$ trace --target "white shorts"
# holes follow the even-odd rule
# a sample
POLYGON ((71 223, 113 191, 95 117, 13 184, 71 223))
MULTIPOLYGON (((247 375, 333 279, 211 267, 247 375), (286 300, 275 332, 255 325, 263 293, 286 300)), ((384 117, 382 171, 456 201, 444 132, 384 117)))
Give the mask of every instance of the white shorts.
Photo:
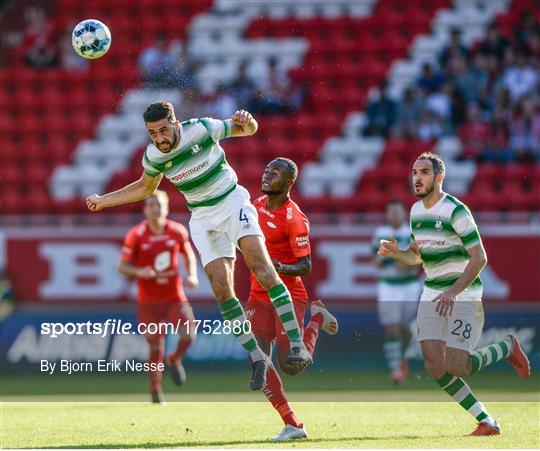
POLYGON ((200 256, 203 267, 217 258, 226 257, 234 258, 236 254, 236 248, 240 239, 245 236, 252 235, 257 235, 264 238, 263 234, 258 223, 258 216, 255 208, 250 201, 250 195, 246 189, 238 184, 237 188, 216 205, 205 207, 198 207, 193 210, 189 225, 192 240, 200 256))
POLYGON ((417 319, 418 333, 418 341, 433 340, 441 340, 446 342, 446 346, 471 352, 474 350, 480 338, 484 323, 484 313, 481 298, 468 296, 467 292, 461 293, 456 299, 453 308, 452 314, 449 318, 440 316, 435 310, 437 302, 430 302, 441 292, 424 287, 419 306, 417 319))
POLYGON ((407 326, 413 321, 417 314, 418 302, 418 298, 420 290, 420 286, 419 282, 415 281, 410 283, 396 285, 383 282, 379 282, 377 286, 378 299, 377 310, 380 324, 384 326, 389 325, 398 324, 407 326))

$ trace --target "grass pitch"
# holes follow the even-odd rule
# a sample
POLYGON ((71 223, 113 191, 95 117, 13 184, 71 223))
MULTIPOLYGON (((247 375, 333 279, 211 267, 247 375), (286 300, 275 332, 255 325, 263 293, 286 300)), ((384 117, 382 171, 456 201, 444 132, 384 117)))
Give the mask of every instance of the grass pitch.
POLYGON ((295 447, 319 448, 540 448, 540 379, 534 375, 527 381, 520 381, 513 372, 488 372, 470 381, 471 388, 502 426, 502 435, 495 437, 468 437, 476 422, 458 405, 448 398, 424 372, 412 374, 410 383, 397 390, 390 385, 387 373, 351 372, 315 372, 294 378, 284 378, 284 384, 297 414, 308 430, 309 440, 275 444, 266 440, 277 434, 283 426, 279 417, 261 393, 248 391, 249 372, 201 372, 189 371, 187 385, 179 389, 171 384, 167 374, 163 382, 167 405, 150 405, 145 376, 77 377, 3 376, 0 382, 0 448, 133 448, 209 447, 272 448, 295 447))
POLYGON ((465 436, 474 428, 474 420, 456 404, 447 402, 432 403, 414 402, 301 402, 293 404, 296 412, 305 424, 310 436, 309 440, 275 444, 268 442, 267 438, 277 434, 282 427, 281 421, 269 404, 258 402, 187 402, 158 405, 137 402, 79 403, 28 402, 2 404, 1 447, 18 448, 116 448, 207 447, 278 448, 286 447, 337 448, 534 448, 540 447, 539 430, 539 404, 534 402, 498 402, 486 403, 487 407, 501 423, 503 434, 496 437, 471 437, 465 436))

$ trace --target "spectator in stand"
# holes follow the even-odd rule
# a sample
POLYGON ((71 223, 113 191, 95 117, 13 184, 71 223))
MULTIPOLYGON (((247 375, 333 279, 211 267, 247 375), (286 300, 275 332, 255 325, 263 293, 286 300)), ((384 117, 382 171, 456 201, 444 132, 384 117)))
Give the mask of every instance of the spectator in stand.
POLYGON ((246 106, 249 111, 254 111, 256 91, 255 85, 251 79, 247 76, 247 65, 246 61, 243 61, 238 68, 238 74, 235 80, 228 86, 228 90, 234 98, 237 104, 246 106))
POLYGON ((444 132, 448 132, 451 127, 451 117, 452 99, 451 97, 453 89, 452 85, 449 83, 445 83, 440 89, 425 97, 424 104, 424 109, 437 116, 439 119, 444 132))
POLYGON ((484 121, 481 115, 481 111, 479 105, 475 103, 470 103, 468 107, 467 116, 467 122, 460 127, 459 134, 461 140, 463 152, 459 159, 479 160, 490 139, 490 128, 488 123, 484 121))
POLYGON ((304 95, 302 90, 291 85, 291 83, 284 67, 279 65, 277 58, 273 57, 268 60, 268 75, 257 83, 257 104, 256 111, 262 114, 287 114, 298 110, 302 103, 304 95))
POLYGON ((489 25, 487 32, 486 37, 479 45, 478 50, 483 56, 487 57, 494 56, 500 64, 502 62, 506 51, 509 45, 509 41, 505 37, 501 35, 497 26, 494 22, 489 25))
POLYGON ((467 103, 465 97, 461 91, 452 86, 450 93, 451 97, 450 106, 450 125, 449 132, 455 133, 462 124, 466 121, 467 111, 467 103))
POLYGON ((526 49, 528 45, 529 40, 532 34, 536 33, 540 33, 540 25, 535 19, 533 12, 529 10, 524 10, 520 16, 520 20, 518 25, 514 31, 514 35, 517 43, 520 49, 526 49))
POLYGON ((486 83, 489 94, 491 94, 496 90, 495 87, 500 79, 501 69, 502 62, 501 62, 493 55, 486 55, 485 58, 485 63, 486 83))
POLYGON ((429 110, 423 110, 418 128, 418 136, 420 140, 425 142, 430 141, 437 139, 442 136, 443 132, 443 124, 441 118, 435 113, 429 110))
POLYGON ((503 85, 509 90, 510 96, 513 102, 517 101, 521 98, 530 94, 537 90, 539 81, 537 71, 527 62, 525 54, 521 50, 517 50, 515 57, 515 64, 507 69, 502 76, 503 85))
POLYGON ((510 141, 509 139, 510 148, 514 160, 522 162, 529 161, 533 159, 532 150, 533 145, 531 131, 532 119, 532 106, 531 102, 523 100, 515 103, 513 113, 509 123, 510 141))
POLYGON ((381 136, 386 137, 390 136, 396 123, 397 115, 397 105, 392 99, 388 97, 386 82, 383 82, 379 87, 377 98, 369 103, 367 107, 368 124, 365 133, 368 136, 381 136))
POLYGON ((532 64, 538 69, 540 66, 540 31, 533 31, 529 36, 526 47, 524 49, 525 53, 532 59, 532 64))
POLYGON ((509 148, 508 139, 508 121, 505 115, 500 110, 494 112, 490 127, 490 133, 487 141, 481 152, 480 161, 485 162, 507 163, 512 160, 512 154, 509 148))
POLYGON ((403 97, 397 108, 397 126, 399 134, 404 137, 413 139, 417 137, 417 128, 420 118, 422 110, 422 103, 416 90, 412 87, 409 87, 404 90, 403 97))
POLYGON ((512 112, 512 100, 510 96, 510 93, 508 89, 503 86, 497 93, 495 101, 494 116, 502 117, 506 120, 509 120, 512 112))
POLYGON ((25 63, 29 66, 36 68, 46 68, 55 66, 58 61, 58 50, 56 44, 56 37, 55 28, 52 22, 48 21, 44 10, 39 7, 28 7, 25 12, 25 19, 28 24, 23 34, 21 50, 25 63))
POLYGON ((474 102, 479 100, 479 94, 487 82, 487 77, 485 69, 485 60, 482 55, 479 53, 475 55, 471 64, 467 64, 467 61, 462 56, 457 56, 453 58, 449 66, 449 72, 451 81, 454 87, 462 92, 467 102, 474 102))
POLYGON ((141 52, 138 59, 138 65, 142 80, 148 88, 172 88, 182 86, 182 79, 180 55, 176 43, 172 42, 170 47, 167 47, 167 41, 166 36, 162 33, 157 33, 154 45, 148 47, 141 52))
POLYGON ((449 45, 444 48, 439 57, 439 62, 442 68, 446 68, 450 63, 453 58, 460 57, 467 59, 469 53, 467 48, 463 45, 462 41, 461 30, 458 28, 453 28, 450 33, 450 40, 449 45))
POLYGON ((428 63, 423 63, 421 75, 417 81, 417 85, 423 90, 424 95, 437 91, 443 84, 445 80, 443 75, 440 71, 435 72, 432 66, 428 63))

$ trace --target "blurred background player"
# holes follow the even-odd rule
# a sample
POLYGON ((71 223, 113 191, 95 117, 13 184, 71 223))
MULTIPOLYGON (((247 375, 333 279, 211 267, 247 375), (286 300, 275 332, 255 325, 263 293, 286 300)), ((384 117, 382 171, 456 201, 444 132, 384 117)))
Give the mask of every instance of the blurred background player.
MULTIPOLYGON (((101 196, 94 194, 87 197, 87 206, 92 211, 142 200, 154 192, 165 175, 186 198, 191 213, 190 228, 193 241, 199 253, 223 317, 233 324, 244 323, 246 319, 244 311, 234 291, 234 266, 237 247, 241 251, 248 267, 268 293, 275 308, 279 308, 279 316, 290 341, 290 352, 287 358, 288 364, 304 368, 311 360, 311 356, 304 346, 289 292, 274 268, 264 244, 255 209, 250 202, 248 191, 237 183, 238 179, 235 172, 227 162, 224 150, 218 142, 223 138, 251 136, 258 130, 258 124, 251 114, 244 110, 236 111, 229 120, 220 120, 206 118, 194 119, 182 122, 177 121, 172 103, 164 101, 159 101, 148 105, 143 116, 151 142, 145 150, 142 161, 143 173, 138 180, 120 189, 101 196)), ((250 355, 252 362, 252 375, 250 386, 254 390, 259 390, 264 385, 269 364, 267 356, 259 347, 253 333, 237 326, 235 334, 239 342, 250 355)))
MULTIPOLYGON (((132 228, 125 237, 118 269, 123 275, 137 278, 138 292, 137 315, 138 322, 146 325, 153 324, 170 323, 175 328, 179 322, 180 339, 176 350, 166 357, 165 361, 171 368, 173 380, 176 385, 182 385, 187 379, 182 363, 182 359, 195 338, 193 323, 186 327, 185 323, 194 321, 194 315, 183 289, 182 278, 179 273, 178 253, 182 255, 186 271, 186 286, 190 289, 197 289, 198 283, 196 258, 190 243, 186 228, 180 223, 167 219, 169 211, 169 199, 167 193, 157 189, 152 195, 145 200, 143 211, 146 219, 132 228)), ((159 364, 164 360, 164 329, 155 334, 144 335, 150 347, 149 363, 159 364)), ((152 401, 158 403, 162 402, 161 371, 150 371, 148 375, 152 401)))
POLYGON ((512 334, 498 342, 477 350, 475 348, 480 338, 484 322, 484 313, 482 303, 482 283, 479 274, 488 261, 474 218, 467 206, 454 197, 442 191, 442 185, 445 175, 444 161, 437 155, 427 152, 420 155, 413 166, 412 175, 415 195, 421 199, 413 205, 410 216, 413 241, 407 250, 399 250, 397 239, 381 240, 380 256, 393 258, 407 265, 423 265, 426 277, 417 315, 418 334, 426 369, 436 380, 441 389, 446 392, 478 421, 478 426, 470 435, 477 436, 500 435, 500 427, 484 406, 474 395, 462 377, 469 376, 496 362, 507 359, 522 380, 530 376, 529 362, 521 347, 516 335, 512 334))
POLYGON ((418 305, 419 285, 417 268, 404 265, 395 260, 377 255, 380 240, 390 240, 393 236, 401 249, 405 249, 409 246, 411 234, 410 226, 406 219, 405 205, 399 200, 391 200, 386 207, 386 224, 376 228, 373 237, 373 243, 374 261, 378 269, 377 301, 379 322, 384 328, 384 342, 383 349, 388 369, 391 373, 391 378, 394 383, 401 384, 408 378, 408 364, 404 356, 404 351, 410 338, 409 325, 415 318, 418 305))
MULTIPOLYGON (((336 318, 331 315, 320 300, 311 303, 311 318, 304 331, 303 323, 308 304, 308 296, 301 277, 310 273, 312 268, 309 238, 309 222, 306 216, 290 198, 290 190, 296 179, 298 172, 297 165, 290 159, 279 157, 269 163, 264 170, 261 189, 264 194, 253 202, 258 214, 260 227, 264 234, 267 248, 275 268, 290 292, 296 314, 296 320, 291 314, 286 321, 298 321, 298 326, 303 332, 303 341, 309 353, 313 355, 320 328, 332 336, 339 330, 336 318)), ((288 375, 296 375, 303 371, 304 367, 287 365, 286 357, 289 347, 289 338, 285 332, 280 319, 281 309, 279 305, 274 309, 266 291, 262 288, 252 272, 250 293, 246 309, 246 314, 251 323, 253 331, 261 348, 270 357, 274 342, 278 351, 278 360, 281 370, 288 375)), ((275 368, 272 365, 267 374, 267 381, 263 389, 265 395, 284 421, 285 426, 281 433, 271 440, 277 441, 307 438, 307 432, 294 413, 285 395, 281 379, 275 368)))

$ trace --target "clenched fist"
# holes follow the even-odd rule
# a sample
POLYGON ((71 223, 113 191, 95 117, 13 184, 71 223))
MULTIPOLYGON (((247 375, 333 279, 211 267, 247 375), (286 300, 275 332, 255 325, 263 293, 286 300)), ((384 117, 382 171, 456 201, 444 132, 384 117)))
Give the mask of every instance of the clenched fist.
POLYGON ((89 196, 86 198, 87 207, 90 211, 97 212, 105 208, 104 202, 102 197, 97 194, 93 194, 89 196))
POLYGON ((378 255, 384 257, 394 258, 398 255, 399 249, 396 239, 392 236, 389 241, 387 240, 381 240, 379 246, 378 255))
POLYGON ((233 123, 241 126, 249 124, 253 117, 248 111, 242 110, 238 110, 232 115, 231 119, 233 123))

